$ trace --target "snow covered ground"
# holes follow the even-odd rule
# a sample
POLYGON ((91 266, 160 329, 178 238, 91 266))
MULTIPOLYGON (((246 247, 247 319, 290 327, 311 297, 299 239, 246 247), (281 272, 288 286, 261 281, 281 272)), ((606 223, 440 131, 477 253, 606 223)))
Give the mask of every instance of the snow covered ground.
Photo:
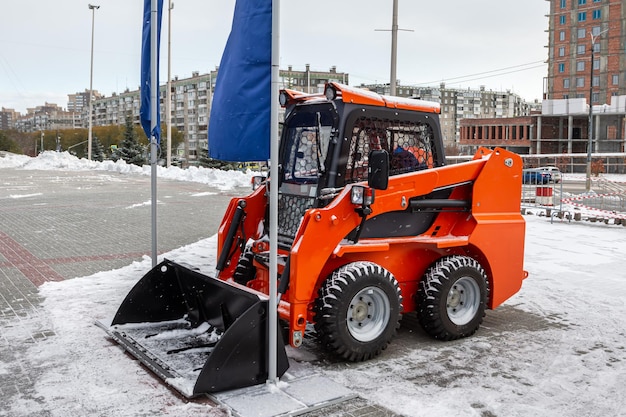
MULTIPOLYGON (((291 353, 292 357, 369 399, 397 413, 412 416, 626 416, 626 270, 623 265, 626 257, 626 227, 611 224, 550 220, 536 211, 527 216, 525 268, 530 273, 520 292, 495 311, 488 311, 484 324, 473 337, 453 342, 439 342, 429 339, 409 317, 395 340, 384 354, 375 360, 356 364, 338 363, 327 358, 312 345, 291 353)), ((29 319, 33 328, 52 329, 56 336, 32 345, 24 353, 24 362, 33 364, 36 396, 16 397, 6 415, 17 416, 45 415, 54 416, 225 416, 229 411, 203 402, 184 402, 107 340, 102 330, 93 325, 95 320, 109 322, 123 298, 138 279, 151 268, 151 260, 146 258, 121 269, 44 285, 39 289, 44 298, 40 314, 29 319)), ((12 157, 0 158, 0 168, 31 169, 99 169, 134 174, 146 174, 145 170, 120 163, 98 163, 78 160, 66 154, 44 154, 38 158, 12 157)), ((209 275, 213 272, 216 238, 213 236, 163 255, 172 260, 196 266, 209 275)), ((250 174, 199 169, 187 172, 161 168, 158 175, 185 180, 212 181, 224 188, 248 184, 250 174)), ((0 362, 0 375, 6 374, 6 367, 0 362)), ((2 331, 8 339, 12 330, 8 328, 2 331)))
MULTIPOLYGON (((151 175, 151 168, 147 164, 142 167, 125 163, 122 159, 115 162, 109 160, 102 162, 80 159, 66 152, 45 151, 36 158, 29 157, 24 155, 8 154, 4 157, 0 157, 0 168, 12 168, 30 170, 59 170, 70 171, 93 170, 124 174, 151 175)), ((168 168, 157 166, 157 177, 208 184, 223 190, 228 190, 239 186, 250 187, 251 172, 233 171, 224 171, 199 167, 191 167, 187 169, 172 166, 168 168)))

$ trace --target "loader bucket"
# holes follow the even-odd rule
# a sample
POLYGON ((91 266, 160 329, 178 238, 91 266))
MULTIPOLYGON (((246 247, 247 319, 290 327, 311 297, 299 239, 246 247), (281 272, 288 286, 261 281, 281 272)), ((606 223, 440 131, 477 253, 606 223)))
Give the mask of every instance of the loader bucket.
MULTIPOLYGON (((258 295, 215 278, 210 277, 171 261, 165 260, 150 271, 134 286, 120 306, 107 333, 117 342, 167 383, 188 397, 254 385, 265 382, 268 376, 268 300, 258 295)), ((282 376, 289 367, 281 332, 277 332, 277 376, 282 376)))

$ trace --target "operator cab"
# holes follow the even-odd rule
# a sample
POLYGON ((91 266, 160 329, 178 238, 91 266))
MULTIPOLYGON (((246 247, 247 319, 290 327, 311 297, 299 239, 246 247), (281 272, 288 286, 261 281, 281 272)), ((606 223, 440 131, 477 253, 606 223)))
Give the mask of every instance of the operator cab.
POLYGON ((383 96, 360 89, 355 89, 335 83, 329 83, 324 94, 307 94, 291 90, 282 90, 280 96, 281 105, 286 107, 286 116, 283 127, 280 146, 278 229, 279 242, 290 247, 305 211, 311 208, 326 206, 346 185, 368 181, 368 170, 372 153, 387 153, 389 165, 385 172, 393 176, 444 165, 445 159, 441 143, 438 115, 440 105, 419 100, 383 96))

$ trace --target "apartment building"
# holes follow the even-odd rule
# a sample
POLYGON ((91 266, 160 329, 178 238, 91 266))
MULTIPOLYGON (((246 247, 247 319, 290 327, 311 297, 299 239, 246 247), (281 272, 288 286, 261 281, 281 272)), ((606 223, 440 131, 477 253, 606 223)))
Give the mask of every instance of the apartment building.
POLYGON ((59 129, 71 129, 81 127, 82 120, 81 113, 67 111, 56 104, 47 102, 43 105, 32 108, 28 108, 26 115, 17 114, 14 124, 14 129, 24 132, 30 132, 59 129))
POLYGON ((0 111, 0 130, 7 130, 15 128, 15 123, 18 117, 19 117, 19 113, 12 109, 2 107, 0 111))
POLYGON ((336 66, 332 66, 329 71, 311 71, 310 64, 306 64, 304 71, 299 71, 293 70, 292 66, 288 66, 288 70, 280 70, 280 77, 282 88, 287 88, 302 91, 306 93, 314 93, 323 92, 324 86, 327 82, 338 82, 344 84, 348 84, 350 76, 346 73, 338 73, 336 66))
MULTIPOLYGON (((86 88, 84 92, 79 92, 72 94, 68 94, 68 98, 67 111, 71 112, 80 113, 87 110, 89 103, 89 90, 86 88)), ((103 97, 97 90, 93 90, 92 94, 95 100, 99 99, 103 97)))
POLYGON ((548 53, 548 74, 545 85, 544 98, 553 100, 558 99, 585 98, 594 105, 610 103, 612 97, 626 94, 626 51, 624 47, 626 40, 623 24, 626 0, 549 0, 550 8, 548 34, 549 38, 548 53))
MULTIPOLYGON (((624 119, 626 112, 626 28, 623 23, 626 10, 626 0, 549 0, 551 12, 548 16, 548 74, 544 83, 544 110, 537 123, 546 122, 550 119, 555 119, 553 123, 558 126, 555 137, 538 137, 536 148, 538 153, 546 149, 546 138, 554 143, 549 148, 573 152, 577 149, 586 152, 590 142, 592 152, 624 152, 624 119)), ((539 135, 544 129, 538 129, 539 135)))

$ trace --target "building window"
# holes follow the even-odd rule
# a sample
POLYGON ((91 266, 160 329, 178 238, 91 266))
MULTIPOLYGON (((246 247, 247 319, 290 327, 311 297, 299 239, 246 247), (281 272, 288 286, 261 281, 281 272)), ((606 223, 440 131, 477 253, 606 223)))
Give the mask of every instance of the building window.
POLYGON ((594 70, 598 70, 600 67, 600 60, 598 59, 594 59, 593 64, 593 68, 594 70))
POLYGON ((576 71, 584 71, 585 69, 585 62, 583 61, 577 61, 576 66, 576 71))
POLYGON ((560 41, 564 41, 565 39, 565 31, 560 31, 559 35, 559 39, 560 41))
POLYGON ((592 27, 592 34, 593 36, 597 36, 601 31, 601 30, 600 26, 596 26, 592 27))
POLYGON ((559 73, 563 73, 565 70, 565 65, 564 63, 560 63, 559 65, 558 63, 558 69, 559 73))
POLYGON ((577 31, 577 36, 579 39, 584 38, 585 38, 586 34, 586 29, 584 28, 579 28, 577 31))
POLYGON ((563 25, 566 23, 566 19, 565 15, 561 15, 559 18, 559 22, 562 26, 563 25))
POLYGON ((578 0, 578 5, 584 5, 586 4, 586 0, 578 0))
POLYGON ((586 45, 578 45, 577 48, 577 54, 580 55, 586 54, 585 53, 586 49, 585 46, 586 45))
POLYGON ((585 78, 583 77, 577 77, 576 80, 576 87, 584 87, 585 83, 585 78))
POLYGON ((594 76, 592 80, 592 85, 595 87, 599 86, 600 82, 600 77, 598 76, 594 76))
POLYGON ((569 78, 567 78, 563 80, 563 86, 566 90, 567 89, 570 87, 570 82, 569 78))
POLYGON ((595 92, 596 93, 592 93, 592 102, 597 103, 595 102, 599 102, 599 93, 595 92))
POLYGON ((612 75, 612 84, 614 85, 618 85, 619 83, 619 75, 612 75))
POLYGON ((594 10, 592 13, 593 19, 600 19, 601 17, 601 11, 599 8, 598 10, 594 10))
POLYGON ((559 51, 559 56, 561 57, 565 56, 565 47, 560 47, 558 53, 559 51))
POLYGON ((593 45, 593 49, 594 53, 600 52, 600 43, 594 43, 593 45))
POLYGON ((579 12, 578 15, 578 20, 579 22, 586 21, 586 14, 587 16, 586 12, 579 12))
POLYGON ((566 6, 567 0, 560 0, 560 8, 562 9, 566 8, 566 6))

